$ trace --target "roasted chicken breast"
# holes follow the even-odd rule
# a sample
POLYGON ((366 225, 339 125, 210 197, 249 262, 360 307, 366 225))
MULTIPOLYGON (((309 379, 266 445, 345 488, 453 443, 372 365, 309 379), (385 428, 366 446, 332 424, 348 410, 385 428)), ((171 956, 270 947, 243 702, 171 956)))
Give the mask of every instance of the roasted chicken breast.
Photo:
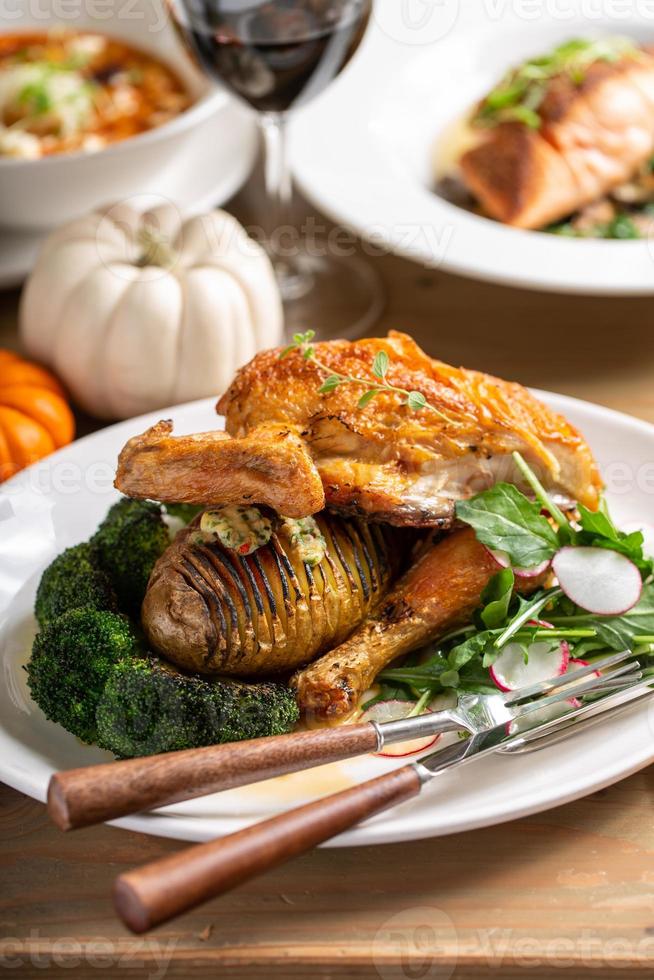
POLYGON ((517 121, 502 121, 482 131, 479 144, 463 154, 459 162, 463 181, 489 215, 505 223, 521 228, 536 229, 562 218, 596 200, 627 180, 654 152, 654 57, 651 51, 633 48, 615 60, 601 58, 580 71, 563 71, 549 80, 537 107, 538 125, 517 121))
POLYGON ((326 506, 344 513, 401 526, 448 528, 453 523, 455 501, 469 497, 501 480, 520 484, 520 475, 510 457, 518 449, 554 495, 565 501, 579 501, 595 509, 601 480, 590 450, 577 430, 518 384, 502 381, 480 372, 451 367, 426 355, 409 336, 392 331, 387 338, 317 343, 314 351, 322 367, 296 351, 281 360, 279 349, 261 353, 240 371, 217 407, 225 415, 228 438, 218 432, 174 438, 162 424, 128 443, 119 458, 116 486, 129 496, 203 504, 260 503, 291 517, 305 516, 326 506), (385 382, 400 391, 381 391, 362 409, 358 404, 363 392, 379 383, 373 372, 373 359, 382 350, 389 358, 385 382), (322 394, 319 390, 330 371, 358 379, 322 394), (426 403, 423 408, 410 408, 402 392, 420 392, 426 403))

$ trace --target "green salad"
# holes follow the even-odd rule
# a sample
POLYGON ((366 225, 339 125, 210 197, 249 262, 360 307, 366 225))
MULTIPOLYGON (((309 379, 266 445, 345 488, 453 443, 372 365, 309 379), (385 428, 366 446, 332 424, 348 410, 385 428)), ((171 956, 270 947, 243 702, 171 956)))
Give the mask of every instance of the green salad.
POLYGON ((522 667, 542 663, 543 678, 614 651, 630 650, 643 658, 654 652, 654 561, 645 555, 643 532, 624 533, 615 526, 604 501, 596 513, 580 505, 575 520, 570 520, 555 503, 519 454, 513 455, 536 499, 530 499, 512 484, 501 483, 456 506, 457 519, 473 528, 479 541, 494 553, 499 569, 487 585, 473 621, 379 674, 377 694, 362 707, 385 700, 409 700, 426 707, 432 698, 444 693, 489 693, 521 686, 522 667))

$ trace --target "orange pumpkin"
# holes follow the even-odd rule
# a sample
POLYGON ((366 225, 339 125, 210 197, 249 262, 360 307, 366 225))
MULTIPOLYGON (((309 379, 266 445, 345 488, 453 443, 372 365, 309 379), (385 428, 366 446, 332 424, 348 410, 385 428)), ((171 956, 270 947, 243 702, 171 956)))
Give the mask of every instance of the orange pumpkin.
POLYGON ((75 433, 73 416, 65 397, 63 389, 55 377, 41 366, 25 360, 18 355, 6 350, 0 350, 0 482, 15 473, 72 441, 75 433))

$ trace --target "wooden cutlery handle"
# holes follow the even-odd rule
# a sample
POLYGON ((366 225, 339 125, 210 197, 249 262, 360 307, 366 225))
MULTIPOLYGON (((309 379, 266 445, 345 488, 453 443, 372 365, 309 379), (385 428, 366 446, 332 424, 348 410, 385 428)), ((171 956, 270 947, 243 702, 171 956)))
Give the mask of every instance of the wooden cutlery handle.
POLYGON ((52 777, 48 791, 48 808, 52 820, 61 830, 71 830, 170 804, 374 751, 377 746, 377 732, 370 723, 294 733, 104 764, 58 773, 52 777))
POLYGON ((420 777, 412 764, 282 814, 220 839, 190 848, 122 875, 115 881, 114 902, 118 915, 133 932, 141 933, 225 892, 259 874, 310 849, 320 843, 337 835, 366 818, 418 795, 421 787, 420 777))

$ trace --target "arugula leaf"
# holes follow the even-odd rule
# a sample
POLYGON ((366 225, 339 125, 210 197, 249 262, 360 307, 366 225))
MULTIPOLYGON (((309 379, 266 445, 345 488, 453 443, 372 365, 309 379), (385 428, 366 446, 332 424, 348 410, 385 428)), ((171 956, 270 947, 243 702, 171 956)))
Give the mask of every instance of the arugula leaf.
POLYGON ((607 538, 614 541, 618 540, 618 531, 608 514, 604 510, 591 511, 583 505, 579 503, 578 508, 580 516, 579 522, 582 530, 589 534, 607 538))
POLYGON ((458 690, 464 693, 497 694, 497 688, 490 678, 487 670, 481 665, 479 661, 472 661, 460 671, 458 690))
POLYGON ((643 550, 644 538, 641 531, 635 531, 628 533, 620 531, 615 525, 605 509, 601 509, 596 512, 591 511, 579 504, 580 524, 582 531, 578 538, 580 544, 603 548, 616 551, 624 555, 636 564, 644 578, 648 577, 654 569, 654 563, 648 558, 644 556, 643 550))
POLYGON ((361 710, 364 711, 371 707, 376 703, 389 700, 415 701, 415 696, 411 693, 403 686, 391 685, 382 683, 378 694, 371 698, 361 705, 361 710))
POLYGON ((478 540, 491 549, 506 552, 513 566, 526 568, 533 567, 553 557, 559 547, 559 541, 556 533, 548 521, 540 512, 540 505, 530 500, 511 484, 500 483, 466 501, 459 501, 456 505, 456 517, 474 528, 478 540))
POLYGON ((487 629, 494 629, 499 627, 506 621, 513 594, 515 583, 515 576, 512 568, 505 568, 491 578, 481 595, 482 609, 480 615, 482 622, 487 629))
POLYGON ((492 646, 492 642, 496 635, 495 631, 487 630, 474 634, 463 642, 453 647, 448 656, 448 662, 451 669, 458 670, 472 660, 477 657, 485 653, 487 647, 492 646))
POLYGON ((391 682, 409 685, 418 689, 423 689, 433 687, 440 688, 440 675, 453 670, 446 658, 438 653, 420 665, 408 667, 404 666, 393 668, 388 668, 381 672, 378 679, 386 683, 391 682))
POLYGON ((598 637, 604 644, 612 649, 619 650, 634 647, 634 636, 654 634, 654 583, 650 583, 644 587, 640 600, 637 605, 623 615, 614 617, 592 617, 592 624, 596 631, 598 637))

